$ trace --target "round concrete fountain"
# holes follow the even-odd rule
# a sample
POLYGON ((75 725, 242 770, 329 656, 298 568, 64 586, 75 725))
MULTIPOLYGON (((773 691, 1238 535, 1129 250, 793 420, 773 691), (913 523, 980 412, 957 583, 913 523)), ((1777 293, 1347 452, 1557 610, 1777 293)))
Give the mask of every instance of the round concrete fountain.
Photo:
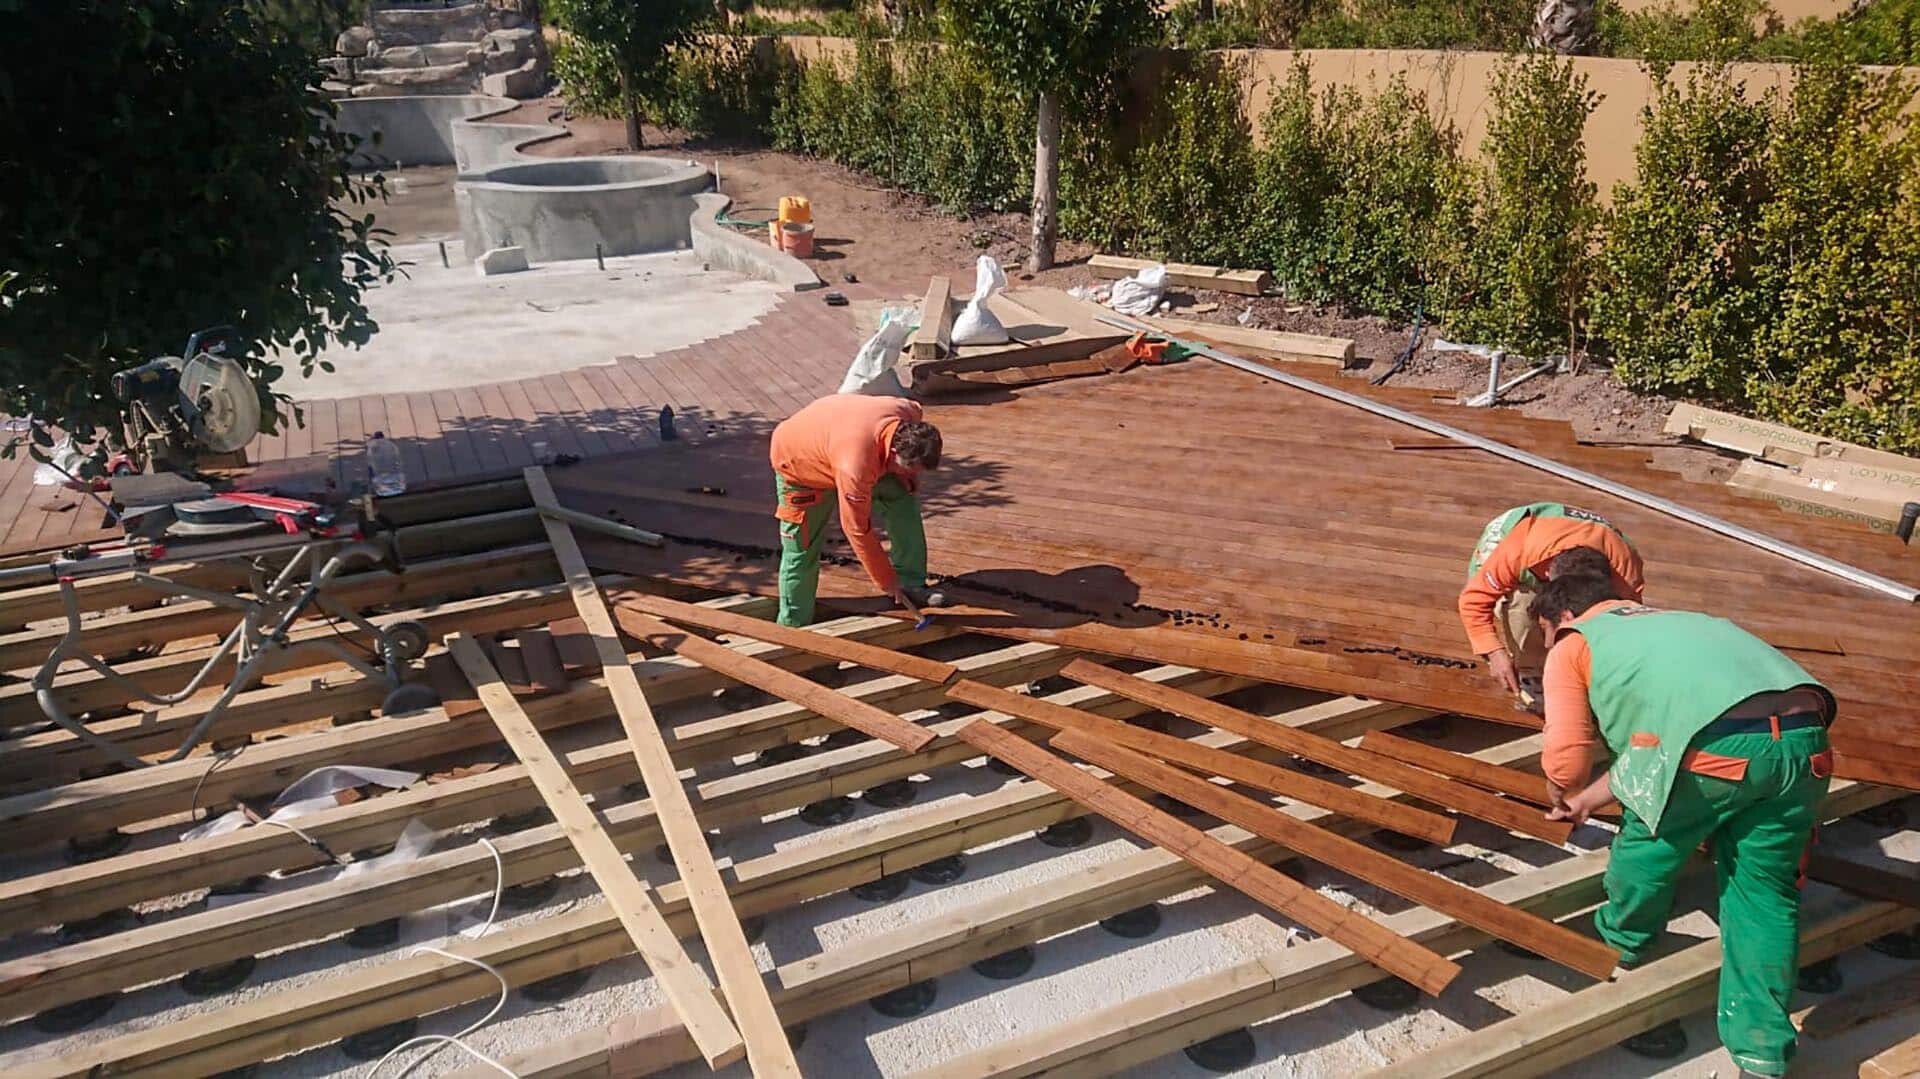
POLYGON ((691 241, 689 216, 695 208, 694 196, 711 188, 711 174, 702 166, 682 160, 637 156, 608 156, 519 161, 461 175, 455 185, 465 247, 469 253, 507 246, 522 246, 534 263, 595 257, 596 251, 611 256, 688 248, 691 241))

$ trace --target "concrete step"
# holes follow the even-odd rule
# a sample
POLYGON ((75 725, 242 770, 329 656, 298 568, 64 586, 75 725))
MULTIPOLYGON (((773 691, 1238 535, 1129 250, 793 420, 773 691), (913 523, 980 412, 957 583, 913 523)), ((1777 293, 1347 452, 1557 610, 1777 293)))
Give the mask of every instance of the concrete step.
POLYGON ((484 3, 472 2, 449 7, 394 8, 382 7, 371 11, 369 23, 376 39, 384 44, 405 45, 419 45, 455 41, 479 41, 488 31, 488 9, 484 3))
POLYGON ((382 49, 378 55, 363 60, 360 65, 363 70, 424 67, 466 64, 470 53, 481 52, 481 43, 469 42, 440 42, 426 45, 402 45, 382 49))

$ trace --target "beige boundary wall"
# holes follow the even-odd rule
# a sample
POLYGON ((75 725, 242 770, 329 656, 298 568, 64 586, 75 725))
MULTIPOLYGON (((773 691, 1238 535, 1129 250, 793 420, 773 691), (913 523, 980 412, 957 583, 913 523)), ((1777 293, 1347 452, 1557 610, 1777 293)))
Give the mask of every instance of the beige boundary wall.
MULTIPOLYGON (((1465 149, 1475 153, 1484 138, 1489 117, 1492 76, 1509 55, 1489 52, 1388 50, 1249 50, 1226 51, 1244 70, 1243 92, 1256 132, 1276 87, 1285 81, 1297 56, 1307 59, 1315 86, 1344 85, 1367 91, 1398 75, 1424 94, 1438 116, 1452 121, 1461 132, 1465 149)), ((1610 201, 1614 184, 1630 180, 1635 170, 1634 149, 1641 133, 1642 113, 1654 96, 1656 82, 1639 60, 1579 57, 1572 60, 1599 100, 1584 129, 1588 177, 1597 185, 1601 201, 1610 201)), ((1744 63, 1733 65, 1733 72, 1752 97, 1788 87, 1794 70, 1788 64, 1744 63)), ((851 39, 795 36, 780 39, 802 60, 851 58, 855 47, 851 39)), ((1149 80, 1165 66, 1166 54, 1147 55, 1135 70, 1141 80, 1149 80)), ((1689 70, 1701 65, 1675 64, 1673 77, 1683 84, 1689 70)), ((1920 69, 1910 68, 1916 83, 1920 88, 1920 69)))

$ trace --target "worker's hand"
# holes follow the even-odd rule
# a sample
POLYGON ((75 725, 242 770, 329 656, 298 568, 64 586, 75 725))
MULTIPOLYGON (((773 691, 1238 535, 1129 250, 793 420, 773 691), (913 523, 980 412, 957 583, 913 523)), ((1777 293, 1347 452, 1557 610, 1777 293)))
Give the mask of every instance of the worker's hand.
POLYGON ((1491 653, 1487 657, 1493 677, 1512 695, 1517 697, 1521 691, 1521 687, 1516 669, 1511 656, 1502 648, 1491 653))
POLYGON ((896 589, 890 594, 891 600, 917 619, 922 615, 919 609, 903 589, 896 589))
POLYGON ((1584 824, 1591 812, 1583 807, 1577 798, 1573 804, 1563 801, 1558 802, 1546 812, 1546 819, 1552 821, 1569 821, 1575 825, 1584 824))

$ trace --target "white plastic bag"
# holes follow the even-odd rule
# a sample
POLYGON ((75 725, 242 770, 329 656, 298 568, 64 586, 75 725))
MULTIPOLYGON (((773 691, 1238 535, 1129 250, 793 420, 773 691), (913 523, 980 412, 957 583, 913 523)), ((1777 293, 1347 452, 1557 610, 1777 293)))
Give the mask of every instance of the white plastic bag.
POLYGON ((901 351, 918 324, 915 309, 908 307, 883 308, 879 329, 859 350, 837 392, 881 396, 905 396, 904 390, 894 370, 901 351))
POLYGON ((1166 267, 1159 263, 1141 270, 1131 277, 1121 279, 1113 284, 1108 305, 1116 311, 1137 317, 1152 314, 1166 290, 1166 267))
POLYGON ((956 318, 951 331, 951 342, 955 345, 985 345, 1007 343, 1010 338, 1005 328, 986 306, 988 298, 1007 287, 1007 278, 996 260, 988 255, 981 255, 978 260, 976 289, 971 300, 956 318))

